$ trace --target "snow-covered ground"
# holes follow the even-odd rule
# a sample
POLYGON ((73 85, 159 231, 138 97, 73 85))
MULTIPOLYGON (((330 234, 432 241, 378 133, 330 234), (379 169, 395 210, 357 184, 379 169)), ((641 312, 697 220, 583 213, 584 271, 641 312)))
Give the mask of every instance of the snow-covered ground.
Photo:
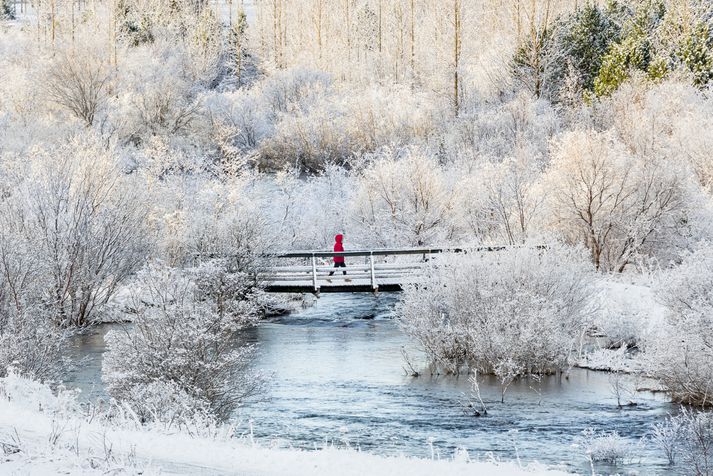
POLYGON ((500 475, 559 475, 567 473, 538 466, 522 467, 518 464, 489 461, 472 461, 465 452, 440 460, 377 456, 350 449, 325 448, 308 451, 262 445, 247 438, 231 438, 218 428, 211 436, 198 436, 185 432, 152 430, 134 425, 106 424, 101 418, 88 416, 78 405, 74 393, 65 391, 55 395, 46 386, 11 375, 0 380, 0 473, 17 475, 82 474, 212 474, 267 475, 407 475, 411 476, 444 474, 455 475, 495 474, 500 475))

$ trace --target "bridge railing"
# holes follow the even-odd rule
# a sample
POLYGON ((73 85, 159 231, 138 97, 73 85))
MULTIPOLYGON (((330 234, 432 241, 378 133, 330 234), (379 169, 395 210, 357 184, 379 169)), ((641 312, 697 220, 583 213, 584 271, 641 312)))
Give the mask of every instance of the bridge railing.
MULTIPOLYGON (((342 279, 359 280, 359 286, 363 288, 368 285, 373 292, 377 292, 381 284, 393 287, 412 282, 415 275, 424 268, 434 255, 445 253, 471 253, 501 251, 518 246, 482 246, 463 248, 425 248, 354 250, 338 252, 319 250, 308 250, 270 253, 262 256, 273 263, 277 260, 308 260, 308 265, 293 264, 286 266, 267 266, 258 271, 259 279, 273 287, 309 290, 317 295, 325 281, 333 287, 334 283, 328 274, 332 272, 337 275, 333 279, 342 279), (365 257, 364 264, 351 263, 347 268, 334 268, 323 260, 335 257, 356 258, 365 257), (410 256, 421 256, 418 260, 403 261, 392 263, 383 262, 383 258, 391 256, 410 256), (341 276, 343 271, 347 272, 347 277, 341 276), (277 282, 283 286, 276 286, 277 282)), ((213 253, 203 253, 196 255, 199 260, 209 258, 231 258, 229 255, 213 253)), ((546 246, 536 246, 541 250, 546 246)))
MULTIPOLYGON (((377 292, 382 281, 406 280, 422 269, 424 263, 428 261, 431 255, 448 252, 464 252, 463 248, 409 248, 403 249, 353 250, 338 252, 315 250, 284 252, 268 255, 276 259, 309 259, 309 266, 302 266, 278 267, 272 268, 271 281, 289 282, 294 281, 304 281, 306 273, 309 275, 313 292, 318 293, 323 284, 319 276, 329 272, 340 273, 347 271, 348 279, 367 280, 372 291, 377 292), (321 258, 334 258, 337 257, 363 257, 367 259, 364 265, 352 264, 347 268, 335 268, 326 266, 317 261, 321 258), (407 255, 421 256, 420 262, 400 263, 377 263, 375 258, 390 256, 404 256, 407 255)), ((484 247, 483 250, 494 250, 494 247, 484 247)), ((345 279, 341 276, 337 275, 335 278, 345 279)), ((329 281, 329 276, 322 279, 329 281)))
POLYGON ((411 248, 389 249, 359 250, 352 250, 340 252, 334 252, 319 250, 307 250, 288 252, 269 253, 265 256, 276 258, 301 258, 342 256, 347 257, 389 256, 406 255, 425 255, 444 253, 476 252, 485 251, 500 251, 508 248, 508 246, 480 246, 482 247, 464 248, 411 248))

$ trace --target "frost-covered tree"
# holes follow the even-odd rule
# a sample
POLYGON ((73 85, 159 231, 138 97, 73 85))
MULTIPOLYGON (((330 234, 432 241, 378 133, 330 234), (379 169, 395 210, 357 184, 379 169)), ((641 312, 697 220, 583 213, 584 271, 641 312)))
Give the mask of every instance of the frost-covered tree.
POLYGON ((446 241, 452 232, 452 218, 454 214, 454 194, 446 176, 433 158, 416 149, 399 150, 387 150, 373 159, 372 163, 362 173, 357 194, 354 200, 354 226, 365 235, 362 241, 368 241, 383 246, 395 245, 404 246, 421 246, 446 241))
POLYGON ((106 101, 108 83, 110 78, 108 67, 104 60, 97 55, 85 53, 81 55, 75 53, 60 56, 50 67, 47 74, 47 81, 42 85, 50 101, 66 109, 83 122, 88 127, 93 125, 96 117, 106 101))
POLYGON ((0 3, 0 20, 11 20, 15 19, 16 10, 15 9, 15 3, 10 0, 2 0, 0 3))
POLYGON ((593 292, 591 284, 592 269, 583 250, 553 243, 546 249, 527 246, 495 252, 472 252, 439 257, 428 271, 425 281, 406 290, 399 311, 399 325, 422 346, 433 363, 452 372, 457 372, 465 366, 478 372, 497 375, 505 388, 516 378, 534 374, 547 374, 561 371, 567 368, 570 356, 578 349, 589 319, 589 305, 593 292))
POLYGON ((542 211, 545 195, 535 186, 541 175, 540 169, 535 161, 524 159, 507 159, 499 163, 486 163, 463 175, 455 186, 456 194, 455 212, 458 217, 457 222, 462 230, 460 240, 467 242, 489 242, 499 244, 522 244, 533 234, 533 227, 542 211))
POLYGON ((43 289, 42 299, 58 325, 67 327, 88 325, 98 318, 99 313, 121 284, 139 268, 147 253, 147 237, 145 224, 146 208, 135 185, 123 176, 110 152, 93 140, 77 138, 53 149, 37 149, 26 158, 28 162, 18 172, 25 175, 17 180, 13 195, 23 205, 16 219, 21 220, 23 237, 41 262, 39 276, 43 289))
POLYGON ((545 181, 551 193, 550 202, 555 226, 565 234, 570 241, 584 244, 590 251, 592 259, 597 269, 622 271, 657 233, 678 219, 683 206, 685 176, 660 159, 652 158, 640 159, 629 154, 611 132, 578 131, 564 134, 555 148, 553 160, 545 181))
POLYGON ((602 59, 609 49, 609 45, 617 40, 619 33, 619 28, 610 9, 601 7, 595 3, 587 3, 582 8, 567 16, 558 20, 553 27, 552 39, 547 46, 551 51, 547 53, 556 59, 550 70, 547 82, 551 92, 549 96, 556 100, 562 95, 567 78, 575 78, 580 88, 585 91, 593 91, 594 81, 598 74, 602 63, 602 59))
POLYGON ((539 25, 533 24, 527 37, 517 50, 513 60, 513 77, 519 85, 527 90, 536 97, 541 97, 549 86, 545 80, 553 75, 551 71, 560 60, 556 55, 556 50, 551 47, 552 35, 548 17, 539 25))
POLYGON ((668 311, 665 322, 658 328, 658 332, 645 342, 644 357, 653 376, 659 379, 671 391, 673 400, 693 405, 708 406, 713 405, 713 292, 713 253, 708 245, 687 256, 681 265, 668 273, 659 285, 658 296, 668 311))
POLYGON ((3 224, 0 234, 0 376, 6 376, 10 366, 18 374, 42 381, 57 379, 66 368, 67 363, 63 354, 70 333, 55 326, 50 314, 42 302, 42 258, 36 254, 36 241, 41 237, 28 237, 25 229, 27 225, 22 218, 24 212, 17 202, 11 199, 0 200, 0 214, 3 224))
POLYGON ((185 276, 179 270, 158 266, 150 266, 138 275, 135 291, 129 303, 133 325, 110 331, 106 337, 108 349, 103 361, 102 376, 109 394, 118 401, 128 405, 145 422, 155 421, 179 425, 195 419, 198 415, 221 419, 228 418, 242 401, 257 394, 264 382, 263 376, 250 370, 254 347, 243 342, 237 332, 255 323, 254 308, 243 307, 237 312, 224 312, 224 302, 204 292, 206 288, 185 276))

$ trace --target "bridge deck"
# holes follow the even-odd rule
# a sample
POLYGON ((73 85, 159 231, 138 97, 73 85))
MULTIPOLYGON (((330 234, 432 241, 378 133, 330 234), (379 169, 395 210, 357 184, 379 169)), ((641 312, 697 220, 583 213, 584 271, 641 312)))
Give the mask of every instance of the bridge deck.
MULTIPOLYGON (((375 290, 370 279, 356 279, 348 281, 340 277, 329 281, 325 280, 320 282, 318 293, 347 293, 354 292, 363 293, 386 292, 398 292, 402 290, 405 283, 393 281, 381 281, 375 290)), ((266 292, 273 293, 315 293, 315 289, 312 281, 274 281, 267 284, 264 288, 266 292)))

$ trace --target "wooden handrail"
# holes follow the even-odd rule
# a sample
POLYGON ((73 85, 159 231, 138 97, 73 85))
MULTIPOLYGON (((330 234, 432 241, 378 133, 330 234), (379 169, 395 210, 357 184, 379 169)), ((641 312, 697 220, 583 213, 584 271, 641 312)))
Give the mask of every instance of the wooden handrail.
MULTIPOLYGON (((388 256, 399 255, 424 255, 446 253, 490 252, 522 247, 524 245, 500 245, 498 246, 490 246, 447 248, 417 248, 395 249, 353 250, 338 252, 319 250, 304 250, 289 252, 280 252, 263 254, 262 256, 266 258, 316 258, 349 257, 388 256)), ((194 253, 196 258, 204 257, 207 258, 228 258, 235 255, 215 253, 194 253)), ((547 245, 536 245, 532 248, 539 249, 546 249, 547 245)))
MULTIPOLYGON (((333 257, 338 256, 355 257, 366 256, 411 255, 417 255, 447 253, 485 252, 500 251, 510 248, 520 247, 522 245, 499 245, 497 246, 492 246, 445 248, 419 248, 397 249, 354 250, 339 252, 335 252, 316 250, 309 250, 289 252, 271 253, 264 256, 276 258, 309 258, 313 256, 318 257, 333 257)), ((545 249, 546 245, 537 245, 533 248, 540 249, 545 249)))

